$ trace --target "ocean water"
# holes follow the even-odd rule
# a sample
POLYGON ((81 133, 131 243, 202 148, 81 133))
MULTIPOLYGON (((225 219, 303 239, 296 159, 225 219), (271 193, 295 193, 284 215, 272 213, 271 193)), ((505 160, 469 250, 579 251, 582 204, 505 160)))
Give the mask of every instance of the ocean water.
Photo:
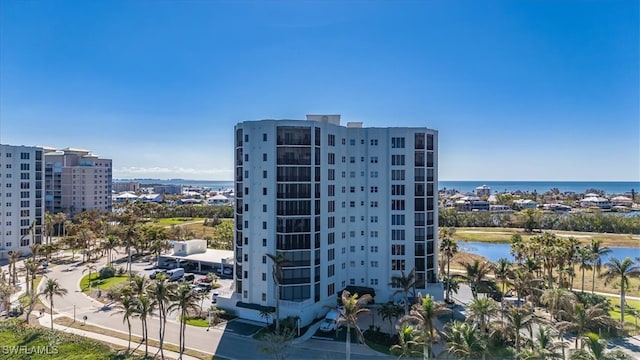
MULTIPOLYGON (((492 192, 502 192, 506 191, 511 192, 518 190, 525 192, 536 192, 541 194, 553 188, 557 188, 562 192, 574 192, 580 194, 584 193, 588 189, 595 189, 604 191, 607 194, 623 194, 631 192, 632 189, 640 193, 640 181, 623 182, 619 181, 613 182, 593 181, 479 181, 439 181, 439 189, 455 189, 462 192, 474 192, 477 186, 486 185, 490 187, 492 192)), ((235 186, 232 180, 197 180, 175 179, 164 180, 158 179, 126 179, 126 181, 136 181, 142 184, 177 184, 209 188, 213 190, 231 189, 235 186)), ((124 180, 113 180, 115 181, 125 181, 124 180)))

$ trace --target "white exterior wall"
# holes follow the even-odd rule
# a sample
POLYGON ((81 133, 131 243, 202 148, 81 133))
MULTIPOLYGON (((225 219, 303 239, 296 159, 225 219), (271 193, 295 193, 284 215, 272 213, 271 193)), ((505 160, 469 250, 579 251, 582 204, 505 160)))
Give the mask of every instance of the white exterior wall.
MULTIPOLYGON (((433 135, 433 181, 432 210, 423 212, 432 214, 433 243, 432 266, 427 267, 427 256, 424 256, 424 277, 430 268, 433 272, 432 281, 437 281, 437 132, 426 128, 376 128, 344 127, 330 122, 290 120, 265 120, 237 123, 235 137, 242 129, 242 141, 235 140, 236 148, 236 220, 243 219, 236 224, 236 284, 238 292, 234 297, 242 302, 275 307, 275 289, 270 258, 263 262, 264 254, 276 254, 277 158, 277 128, 283 126, 310 127, 312 136, 311 146, 311 207, 312 215, 306 217, 314 218, 314 184, 320 185, 320 232, 319 246, 315 249, 313 222, 311 226, 311 282, 309 299, 301 301, 281 301, 281 318, 291 315, 301 317, 304 325, 328 312, 326 307, 336 304, 336 294, 349 285, 375 288, 377 302, 388 302, 397 289, 389 286, 392 276, 401 275, 401 270, 391 270, 392 260, 405 260, 405 275, 415 267, 415 222, 414 201, 415 197, 414 134, 420 133, 427 134, 433 135), (319 282, 319 294, 314 293, 314 250, 320 251, 319 282), (320 164, 314 165, 314 127, 320 128, 320 164), (404 148, 391 149, 391 137, 405 137, 404 148), (392 199, 405 201, 405 211, 391 211, 392 199), (392 166, 392 155, 405 155, 405 166, 392 166), (391 185, 404 185, 404 196, 391 196, 391 185), (406 231, 404 240, 392 241, 392 229, 406 231), (391 226, 392 215, 404 215, 405 225, 391 226), (405 170, 405 179, 392 181, 391 170, 405 170), (404 255, 392 255, 391 245, 405 245, 404 255), (315 182, 313 170, 316 166, 320 167, 320 182, 315 182), (328 146, 328 134, 335 134, 335 146, 328 146), (335 244, 329 244, 328 236, 330 232, 335 233, 335 244), (328 164, 329 153, 335 153, 335 164, 328 164), (335 169, 335 180, 328 180, 329 169, 335 169), (329 185, 335 185, 335 196, 328 196, 329 185), (329 213, 329 201, 335 201, 335 212, 329 213), (334 249, 335 259, 328 260, 329 249, 334 249), (334 218, 335 228, 328 227, 330 217, 334 218), (334 265, 334 276, 329 276, 329 265, 334 265), (334 284, 334 292, 329 294, 329 284, 334 284), (378 192, 372 192, 372 187, 376 187, 378 192), (377 206, 372 208, 372 202, 377 202, 377 206)), ((443 297, 441 284, 432 283, 417 291, 430 294, 439 299, 443 297)), ((425 241, 423 255, 428 250, 425 241)))
POLYGON ((29 245, 42 242, 42 228, 44 212, 44 191, 43 176, 44 172, 43 149, 38 147, 0 145, 0 259, 6 259, 10 252, 19 251, 25 255, 30 253, 29 245), (29 232, 29 226, 34 222, 33 234, 29 232), (21 156, 22 153, 27 154, 28 159, 21 156), (22 163, 29 168, 21 169, 22 163))

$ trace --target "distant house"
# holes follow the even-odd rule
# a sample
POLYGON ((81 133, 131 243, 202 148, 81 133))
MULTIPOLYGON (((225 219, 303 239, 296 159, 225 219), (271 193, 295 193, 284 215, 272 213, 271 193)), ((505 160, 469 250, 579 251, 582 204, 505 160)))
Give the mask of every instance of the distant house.
POLYGON ((526 209, 537 209, 537 204, 535 201, 528 199, 519 199, 514 201, 514 203, 518 208, 523 210, 526 209))
POLYGON ((619 206, 630 207, 634 204, 633 203, 632 199, 624 196, 619 196, 612 198, 611 201, 612 206, 619 206))
POLYGON ((198 204, 202 203, 202 199, 198 199, 184 198, 185 199, 181 199, 178 201, 182 204, 198 204))
POLYGON ((482 201, 479 197, 475 196, 465 196, 454 202, 455 208, 459 211, 490 211, 490 205, 488 201, 482 201))
POLYGON ((554 203, 552 204, 543 204, 543 208, 544 210, 553 211, 571 211, 572 209, 571 207, 561 204, 554 203))
POLYGON ((481 198, 486 196, 487 197, 491 195, 491 190, 489 186, 485 185, 481 185, 481 186, 476 187, 476 196, 480 197, 481 198))
POLYGON ((164 198, 164 194, 143 194, 138 197, 138 200, 144 202, 152 202, 159 203, 163 202, 164 198))
POLYGON ((490 212, 509 213, 514 211, 507 205, 495 204, 497 205, 490 205, 490 212))
POLYGON ((611 209, 612 205, 611 201, 609 201, 609 199, 601 197, 593 196, 589 196, 591 197, 585 197, 584 199, 580 200, 580 206, 584 208, 595 207, 597 207, 601 209, 611 209))
POLYGON ((114 200, 116 203, 120 203, 128 201, 130 202, 134 202, 138 200, 138 196, 130 192, 123 192, 115 196, 114 200))
POLYGON ((207 199, 207 204, 210 205, 224 205, 229 203, 229 199, 224 195, 220 194, 216 194, 216 195, 207 199))

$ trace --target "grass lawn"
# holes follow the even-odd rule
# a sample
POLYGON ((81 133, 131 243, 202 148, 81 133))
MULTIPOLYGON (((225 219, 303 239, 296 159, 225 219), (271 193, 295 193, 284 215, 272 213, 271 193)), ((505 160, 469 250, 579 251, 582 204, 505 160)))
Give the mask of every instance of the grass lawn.
POLYGON ((210 226, 205 226, 203 222, 198 223, 193 223, 182 225, 183 229, 189 232, 193 232, 198 238, 204 238, 206 237, 215 238, 215 232, 214 227, 210 226))
POLYGON ((209 323, 207 319, 193 318, 188 318, 186 322, 187 325, 195 326, 200 327, 209 327, 209 323))
MULTIPOLYGON (((629 335, 635 335, 639 333, 636 327, 636 317, 629 311, 631 308, 636 310, 640 313, 640 301, 626 299, 625 318, 625 322, 624 326, 627 331, 629 335)), ((616 298, 609 298, 613 308, 614 309, 609 312, 612 317, 617 320, 620 320, 621 315, 620 306, 620 299, 616 298)), ((640 327, 640 316, 638 319, 638 324, 640 327)))
MULTIPOLYGON (((111 278, 105 279, 99 279, 99 274, 93 272, 91 275, 92 289, 108 290, 112 287, 116 285, 121 284, 127 281, 128 277, 127 275, 121 276, 116 276, 111 278)), ((80 286, 82 291, 89 291, 89 273, 81 278, 80 286)))
MULTIPOLYGON (((455 239, 465 241, 471 241, 497 243, 509 243, 512 235, 516 234, 520 234, 525 241, 532 236, 539 235, 539 233, 530 234, 526 233, 521 229, 515 228, 464 227, 456 228, 455 239)), ((640 247, 640 239, 637 235, 627 234, 592 233, 584 232, 556 231, 554 229, 552 232, 558 235, 567 236, 575 236, 582 244, 589 244, 592 238, 601 240, 603 246, 640 247)))
POLYGON ((0 325, 0 345, 10 353, 3 353, 2 359, 9 359, 58 360, 63 359, 76 360, 88 360, 103 359, 108 360, 141 359, 141 357, 120 355, 115 353, 119 348, 113 347, 77 336, 56 331, 52 332, 46 329, 34 327, 27 327, 11 322, 5 322, 0 325))
POLYGON ((155 224, 163 226, 167 226, 184 224, 188 222, 197 221, 202 221, 205 219, 203 218, 195 218, 181 217, 179 218, 165 218, 154 221, 155 224))

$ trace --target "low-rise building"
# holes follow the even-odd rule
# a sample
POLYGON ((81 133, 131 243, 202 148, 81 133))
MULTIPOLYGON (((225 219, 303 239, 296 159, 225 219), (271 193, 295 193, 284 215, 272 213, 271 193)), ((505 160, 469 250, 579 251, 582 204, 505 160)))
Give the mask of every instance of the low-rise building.
POLYGON ((611 205, 613 206, 617 206, 632 207, 633 203, 632 199, 624 196, 617 196, 611 199, 611 205))
POLYGON ((527 209, 537 209, 537 204, 535 201, 528 199, 519 199, 514 201, 514 203, 516 207, 522 210, 527 209))
POLYGON ((462 211, 490 211, 490 202, 482 200, 476 196, 465 196, 454 202, 455 210, 462 211))
POLYGON ((580 206, 584 208, 595 207, 597 207, 601 209, 611 209, 612 205, 611 201, 607 198, 594 196, 590 196, 580 200, 580 206))

